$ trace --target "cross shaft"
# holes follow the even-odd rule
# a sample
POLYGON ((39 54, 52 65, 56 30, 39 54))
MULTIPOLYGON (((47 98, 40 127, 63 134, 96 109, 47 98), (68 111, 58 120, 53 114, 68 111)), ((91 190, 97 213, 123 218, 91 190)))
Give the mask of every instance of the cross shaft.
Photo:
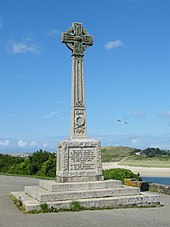
POLYGON ((93 39, 83 27, 81 23, 73 23, 71 28, 66 31, 66 32, 62 34, 62 42, 66 44, 68 48, 72 51, 72 83, 71 110, 71 139, 87 138, 86 116, 85 98, 84 85, 84 50, 93 45, 93 39))

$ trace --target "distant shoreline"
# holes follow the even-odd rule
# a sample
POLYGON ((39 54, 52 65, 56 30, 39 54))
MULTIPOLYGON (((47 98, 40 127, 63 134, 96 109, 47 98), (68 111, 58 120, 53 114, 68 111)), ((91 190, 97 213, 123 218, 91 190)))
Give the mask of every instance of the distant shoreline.
POLYGON ((118 164, 118 162, 104 162, 106 163, 102 163, 103 169, 118 168, 123 168, 128 169, 135 173, 136 174, 138 174, 139 173, 141 177, 170 177, 170 168, 156 168, 140 167, 124 166, 118 164))

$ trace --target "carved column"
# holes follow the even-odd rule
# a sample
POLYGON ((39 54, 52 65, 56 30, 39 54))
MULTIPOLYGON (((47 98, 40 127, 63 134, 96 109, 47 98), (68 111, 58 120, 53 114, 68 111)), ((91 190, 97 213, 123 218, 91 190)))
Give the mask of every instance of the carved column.
POLYGON ((87 138, 86 116, 85 98, 84 85, 84 65, 83 56, 81 55, 74 55, 73 53, 72 58, 72 99, 71 101, 72 105, 71 112, 71 139, 78 138, 87 138))
POLYGON ((85 100, 84 87, 84 64, 83 60, 84 56, 84 52, 88 47, 93 45, 93 37, 89 35, 87 31, 83 28, 82 24, 80 23, 75 22, 66 32, 62 34, 62 42, 66 44, 68 48, 72 51, 72 90, 71 101, 72 105, 71 110, 71 139, 87 138, 86 116, 85 100))

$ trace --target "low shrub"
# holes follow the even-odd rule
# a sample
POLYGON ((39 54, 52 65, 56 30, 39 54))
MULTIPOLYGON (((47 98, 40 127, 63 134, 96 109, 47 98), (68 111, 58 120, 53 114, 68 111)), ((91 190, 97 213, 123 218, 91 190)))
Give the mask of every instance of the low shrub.
POLYGON ((113 169, 109 169, 103 170, 103 175, 105 180, 112 179, 119 180, 123 181, 121 182, 124 183, 124 180, 127 178, 132 178, 136 180, 140 181, 142 180, 139 174, 134 174, 131 170, 120 168, 115 168, 113 169))

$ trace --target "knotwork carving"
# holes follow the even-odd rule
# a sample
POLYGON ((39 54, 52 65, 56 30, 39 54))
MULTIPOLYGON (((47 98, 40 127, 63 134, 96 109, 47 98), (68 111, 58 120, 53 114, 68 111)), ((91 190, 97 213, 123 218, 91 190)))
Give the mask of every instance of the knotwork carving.
POLYGON ((84 110, 76 110, 75 113, 75 133, 84 133, 85 129, 85 125, 86 123, 85 118, 85 114, 84 110))
POLYGON ((70 28, 64 33, 62 33, 62 42, 66 44, 68 48, 72 51, 74 55, 84 55, 84 52, 88 47, 93 45, 93 37, 89 35, 89 34, 83 27, 81 23, 73 23, 71 28, 70 28))

